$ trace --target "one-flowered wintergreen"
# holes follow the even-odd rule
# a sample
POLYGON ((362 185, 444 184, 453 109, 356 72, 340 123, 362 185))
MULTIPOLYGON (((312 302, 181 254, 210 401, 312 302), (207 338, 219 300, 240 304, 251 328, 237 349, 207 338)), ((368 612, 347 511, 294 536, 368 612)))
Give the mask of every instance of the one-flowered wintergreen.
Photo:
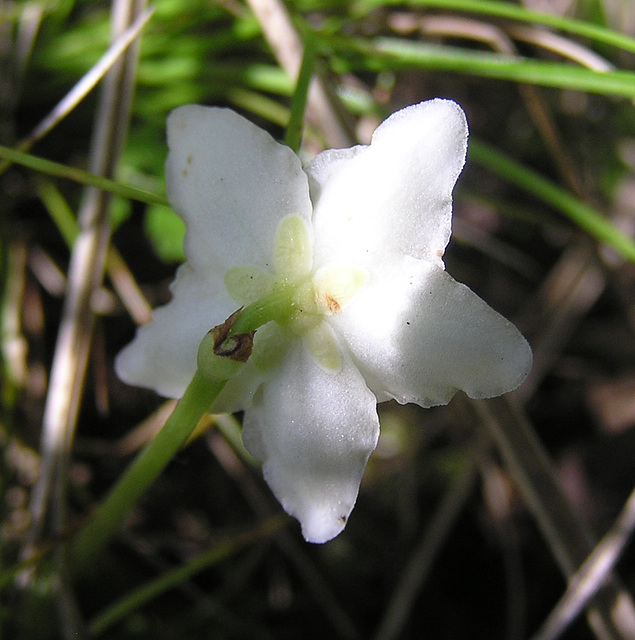
POLYGON ((341 532, 356 501, 362 474, 380 433, 376 403, 392 399, 425 407, 447 403, 459 389, 474 398, 492 397, 514 389, 523 381, 531 365, 531 350, 517 329, 467 288, 446 274, 442 257, 451 234, 452 190, 465 161, 468 133, 464 113, 455 102, 437 99, 409 107, 392 115, 375 131, 371 145, 322 152, 305 169, 291 149, 277 143, 269 134, 230 110, 190 105, 175 109, 168 121, 167 185, 169 201, 188 226, 185 244, 187 262, 181 266, 172 287, 173 301, 156 311, 154 319, 119 356, 116 369, 124 380, 175 398, 181 396, 197 368, 197 350, 206 333, 229 317, 237 308, 280 293, 281 307, 275 319, 256 331, 252 355, 228 383, 210 408, 214 412, 244 411, 243 441, 251 453, 263 463, 264 477, 287 512, 299 519, 306 540, 323 543, 341 532))

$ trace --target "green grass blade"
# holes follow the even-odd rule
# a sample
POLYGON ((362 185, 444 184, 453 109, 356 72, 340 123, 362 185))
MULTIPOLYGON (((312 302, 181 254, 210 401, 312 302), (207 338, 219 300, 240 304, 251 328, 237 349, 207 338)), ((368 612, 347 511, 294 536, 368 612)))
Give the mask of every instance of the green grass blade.
POLYGON ((285 144, 297 153, 300 148, 304 127, 304 119, 307 103, 309 90, 315 67, 316 59, 316 52, 315 39, 306 29, 304 40, 304 50, 303 57, 297 80, 296 87, 292 100, 290 116, 285 138, 285 144))
POLYGON ((378 38, 374 40, 364 39, 341 39, 331 43, 337 52, 349 60, 353 68, 366 69, 376 71, 405 69, 409 68, 457 73, 549 87, 633 98, 635 94, 635 73, 627 71, 608 71, 600 72, 578 67, 571 64, 538 61, 522 57, 422 43, 396 38, 378 38))
POLYGON ((270 98, 260 93, 238 87, 227 91, 227 96, 232 103, 242 109, 254 114, 282 127, 285 127, 289 121, 290 113, 289 108, 270 98))
POLYGON ((193 576, 233 555, 245 547, 273 533, 289 520, 284 515, 276 515, 266 520, 260 525, 241 534, 231 536, 217 543, 209 550, 195 557, 187 563, 163 574, 156 579, 132 591, 113 603, 105 610, 93 619, 90 625, 91 637, 99 635, 118 622, 124 619, 127 615, 163 593, 177 586, 193 576))
POLYGON ((169 206, 167 199, 163 196, 156 194, 95 175, 89 172, 41 158, 4 146, 0 145, 0 157, 12 163, 18 164, 41 173, 74 181, 87 186, 92 186, 116 195, 150 204, 158 204, 169 206))
POLYGON ((154 481, 193 432, 198 422, 207 411, 226 382, 211 381, 207 379, 197 370, 186 391, 163 427, 136 457, 127 470, 114 486, 87 523, 69 543, 68 553, 69 565, 73 571, 80 573, 88 570, 98 555, 113 537, 136 502, 154 481))
POLYGON ((469 150, 469 159, 473 160, 555 208, 592 236, 599 242, 608 244, 620 255, 627 260, 635 263, 635 241, 623 233, 598 211, 532 170, 525 167, 514 160, 483 143, 471 139, 469 150))
MULTIPOLYGON (((529 10, 513 2, 485 0, 410 0, 406 6, 431 8, 485 15, 542 25, 587 38, 598 43, 613 46, 635 54, 635 38, 598 25, 583 21, 529 10)), ((369 0, 358 5, 364 12, 395 3, 391 1, 386 2, 369 0)))
POLYGON ((54 184, 48 180, 42 179, 37 182, 37 190, 42 203, 62 236, 68 247, 72 247, 79 232, 79 227, 75 216, 60 192, 54 184))

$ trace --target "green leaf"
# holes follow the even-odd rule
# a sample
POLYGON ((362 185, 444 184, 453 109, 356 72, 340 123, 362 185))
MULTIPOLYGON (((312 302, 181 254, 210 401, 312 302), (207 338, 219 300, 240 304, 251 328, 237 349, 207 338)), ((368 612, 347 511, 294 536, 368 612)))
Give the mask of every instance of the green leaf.
POLYGON ((58 163, 0 145, 0 157, 7 161, 0 166, 0 174, 12 163, 19 164, 35 171, 53 176, 69 179, 87 186, 93 186, 110 193, 142 202, 168 205, 165 197, 95 175, 83 170, 58 163))
POLYGON ((144 220, 145 230, 158 256, 165 262, 183 262, 185 258, 183 243, 185 235, 185 225, 181 218, 169 208, 161 205, 149 205, 144 220))
POLYGON ((599 242, 609 244, 620 256, 635 263, 635 241, 623 233, 616 227, 601 213, 534 171, 520 164, 511 158, 478 141, 471 139, 469 149, 469 159, 478 162, 503 178, 527 191, 562 213, 599 242))
POLYGON ((331 40, 331 46, 349 62, 353 68, 376 71, 405 69, 409 68, 458 73, 550 87, 635 98, 635 73, 624 71, 594 71, 569 64, 538 61, 522 57, 417 42, 404 39, 391 38, 361 39, 331 40))
POLYGON ((308 94, 316 63, 316 54, 315 39, 307 29, 304 35, 304 52, 295 90, 292 101, 290 117, 286 133, 285 142, 293 151, 298 152, 302 141, 304 118, 307 104, 308 94))
POLYGON ((635 53, 635 39, 629 36, 607 28, 587 22, 547 13, 542 13, 529 10, 513 2, 486 0, 412 0, 398 3, 392 0, 365 0, 356 4, 359 12, 368 13, 380 7, 397 4, 415 7, 426 7, 506 18, 518 21, 544 25, 587 38, 596 42, 614 46, 635 53))

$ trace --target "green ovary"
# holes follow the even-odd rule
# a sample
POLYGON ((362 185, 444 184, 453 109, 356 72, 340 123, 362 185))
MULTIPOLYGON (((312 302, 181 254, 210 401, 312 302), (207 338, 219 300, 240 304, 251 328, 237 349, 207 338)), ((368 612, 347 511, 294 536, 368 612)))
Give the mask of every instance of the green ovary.
POLYGON ((241 305, 249 305, 269 295, 283 294, 279 317, 275 318, 279 330, 268 329, 256 343, 254 351, 254 361, 261 369, 275 364, 276 358, 267 356, 280 351, 272 345, 282 339, 281 333, 299 337, 320 366, 327 370, 335 372, 341 368, 341 355, 331 328, 324 321, 324 317, 336 313, 349 303, 366 282, 368 278, 366 270, 348 266, 328 266, 312 272, 312 241, 306 224, 300 216, 291 215, 282 219, 276 232, 273 250, 274 273, 255 266, 237 266, 225 273, 225 284, 230 295, 241 305))

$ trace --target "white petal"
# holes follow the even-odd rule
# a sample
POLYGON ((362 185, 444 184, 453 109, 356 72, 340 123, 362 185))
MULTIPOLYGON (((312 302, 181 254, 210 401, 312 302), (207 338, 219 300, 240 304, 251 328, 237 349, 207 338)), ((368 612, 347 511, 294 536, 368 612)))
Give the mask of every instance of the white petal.
POLYGON ((343 335, 369 386, 381 399, 394 398, 402 403, 413 402, 424 407, 447 403, 458 389, 475 398, 493 397, 512 390, 521 384, 530 369, 532 357, 530 347, 515 327, 472 292, 435 265, 405 256, 401 263, 374 273, 372 279, 348 307, 327 320, 343 335))
POLYGON ((169 304, 155 310, 152 323, 138 329, 135 339, 118 356, 115 363, 118 376, 128 384, 151 388, 161 395, 169 397, 180 397, 191 380, 196 369, 196 358, 200 342, 208 331, 225 320, 235 310, 236 305, 227 292, 221 278, 206 279, 201 277, 186 263, 178 269, 176 278, 171 287, 173 298, 169 304))
POLYGON ((300 340, 296 340, 281 366, 261 388, 261 396, 245 414, 243 438, 248 449, 255 457, 263 461, 265 479, 286 511, 300 521, 305 540, 317 543, 327 542, 341 532, 355 503, 361 478, 369 456, 376 446, 379 429, 375 398, 366 386, 359 372, 347 357, 339 373, 330 373, 320 368, 302 345, 300 340))
POLYGON ((387 253, 410 255, 431 260, 441 265, 441 257, 451 233, 451 195, 456 180, 464 164, 467 145, 467 126, 464 113, 456 103, 445 100, 433 100, 406 108, 392 115, 376 130, 370 146, 321 153, 307 168, 314 206, 315 266, 323 266, 333 260, 351 261, 364 267, 387 253))
POLYGON ((187 224, 185 249, 188 260, 193 262, 196 269, 207 268, 222 274, 231 267, 245 265, 268 266, 271 261, 274 238, 279 221, 287 215, 295 214, 309 220, 311 212, 307 181, 298 158, 289 148, 279 144, 266 132, 230 110, 191 105, 174 109, 168 119, 168 143, 170 150, 166 164, 167 191, 170 203, 187 224))

